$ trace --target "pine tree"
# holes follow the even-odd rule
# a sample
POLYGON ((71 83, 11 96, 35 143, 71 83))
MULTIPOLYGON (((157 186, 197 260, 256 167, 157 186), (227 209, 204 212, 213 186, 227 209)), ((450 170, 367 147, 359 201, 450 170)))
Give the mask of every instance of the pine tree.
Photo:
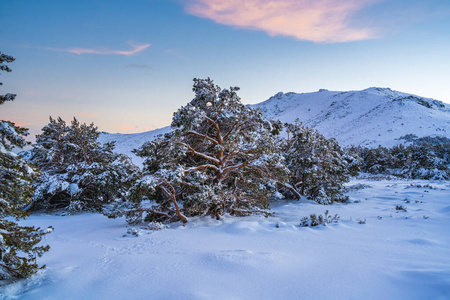
POLYGON ((30 161, 41 169, 42 175, 41 179, 35 183, 36 191, 31 209, 44 208, 62 208, 70 210, 101 210, 103 205, 109 203, 117 198, 126 198, 130 187, 136 179, 138 169, 126 155, 114 153, 114 143, 107 143, 103 145, 97 141, 99 133, 93 123, 89 125, 80 123, 75 117, 69 127, 62 118, 54 119, 50 117, 50 123, 42 128, 42 133, 36 137, 36 143, 27 156, 30 161))
MULTIPOLYGON (((148 210, 148 218, 172 219, 177 218, 186 221, 188 216, 202 216, 209 215, 218 219, 226 213, 238 216, 248 215, 254 213, 266 213, 263 209, 268 208, 268 198, 274 191, 276 183, 285 180, 287 171, 283 163, 283 156, 278 152, 275 136, 279 133, 280 125, 265 119, 259 110, 243 105, 237 94, 238 88, 222 89, 209 79, 194 79, 193 89, 195 96, 193 100, 174 114, 172 125, 173 132, 152 142, 146 144, 136 151, 137 155, 146 158, 144 164, 146 177, 139 181, 140 191, 146 190, 142 195, 148 199, 155 200, 160 204, 148 210)), ((136 209, 139 214, 143 209, 136 209)))
POLYGON ((310 129, 297 122, 296 124, 286 124, 287 138, 284 144, 283 149, 287 165, 291 175, 289 184, 281 186, 290 193, 297 197, 304 196, 323 204, 329 204, 335 201, 344 201, 347 199, 343 194, 344 187, 343 184, 349 181, 350 176, 356 175, 359 170, 359 160, 348 152, 344 151, 334 139, 328 139, 315 130, 310 129))
MULTIPOLYGON (((50 232, 51 228, 45 231, 41 231, 37 228, 29 226, 19 226, 16 222, 9 220, 13 218, 16 220, 27 218, 28 214, 22 210, 31 200, 31 196, 33 191, 32 182, 39 174, 38 170, 31 165, 24 161, 22 157, 12 152, 14 147, 21 148, 27 144, 24 138, 28 133, 27 129, 15 125, 13 122, 1 120, 0 123, 0 280, 11 278, 20 278, 27 277, 36 272, 39 268, 36 262, 36 257, 40 256, 49 249, 49 246, 39 246, 42 236, 50 232)), ((4 64, 14 61, 13 57, 0 53, 0 70, 9 72, 12 70, 4 64)), ((12 94, 0 95, 0 105, 7 101, 13 101, 16 96, 12 94)))

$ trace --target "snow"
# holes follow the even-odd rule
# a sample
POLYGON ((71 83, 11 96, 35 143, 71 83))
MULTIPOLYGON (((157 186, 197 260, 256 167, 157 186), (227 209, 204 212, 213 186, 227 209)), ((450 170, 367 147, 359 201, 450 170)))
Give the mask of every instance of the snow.
POLYGON ((52 248, 37 263, 48 265, 46 269, 30 278, 0 288, 0 298, 9 299, 322 299, 450 299, 450 186, 448 182, 413 180, 385 180, 355 179, 349 183, 351 203, 322 206, 304 199, 300 201, 279 200, 271 204, 275 217, 254 216, 242 218, 225 217, 219 221, 209 218, 191 218, 187 226, 177 223, 158 231, 128 226, 123 218, 113 220, 97 214, 85 214, 66 216, 39 214, 22 221, 20 225, 35 225, 46 229, 50 224, 56 229, 44 239, 52 248), (322 215, 326 210, 341 217, 338 223, 315 227, 299 227, 300 219, 313 213, 322 215), (407 212, 394 210, 401 205, 407 208, 407 212), (366 224, 358 224, 357 219, 366 220, 366 224))
POLYGON ((115 142, 115 152, 125 154, 131 158, 134 164, 142 166, 144 159, 138 157, 133 153, 131 151, 140 147, 146 142, 151 141, 159 136, 171 131, 170 126, 161 128, 146 132, 134 134, 122 134, 118 133, 112 134, 104 132, 101 133, 98 139, 101 143, 115 142))

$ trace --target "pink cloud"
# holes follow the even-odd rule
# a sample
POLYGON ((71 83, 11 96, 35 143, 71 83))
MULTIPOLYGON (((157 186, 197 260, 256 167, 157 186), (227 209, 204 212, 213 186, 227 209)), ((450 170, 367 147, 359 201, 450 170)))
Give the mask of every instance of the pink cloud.
POLYGON ((35 125, 34 123, 26 122, 15 122, 15 125, 18 126, 23 127, 35 125))
POLYGON ((306 40, 316 42, 345 42, 375 38, 376 34, 373 29, 353 26, 350 21, 350 16, 361 9, 381 0, 263 0, 187 0, 185 7, 188 13, 196 16, 213 20, 217 23, 255 30, 262 30, 273 36, 280 35, 294 37, 300 40, 306 40))
POLYGON ((128 42, 128 44, 134 49, 126 51, 109 49, 101 49, 79 48, 71 48, 67 49, 51 48, 46 48, 49 50, 61 52, 67 52, 79 55, 87 54, 108 55, 125 55, 127 56, 136 54, 143 51, 152 45, 148 44, 136 44, 132 42, 128 42))

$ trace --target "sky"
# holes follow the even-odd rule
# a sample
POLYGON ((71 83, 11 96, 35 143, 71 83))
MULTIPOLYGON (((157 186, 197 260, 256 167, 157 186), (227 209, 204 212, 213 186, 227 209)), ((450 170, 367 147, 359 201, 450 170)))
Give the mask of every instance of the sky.
POLYGON ((10 63, 11 73, 1 72, 0 94, 17 93, 16 101, 0 105, 0 119, 5 119, 30 128, 31 138, 47 123, 49 116, 60 116, 68 122, 75 116, 83 122, 94 123, 101 131, 127 133, 142 132, 169 125, 174 112, 192 99, 192 79, 210 77, 221 87, 239 86, 241 99, 246 105, 261 102, 280 92, 313 92, 323 88, 336 91, 359 90, 375 86, 386 87, 450 103, 450 1, 446 0, 207 0, 81 0, 74 1, 45 0, 3 1, 0 16, 0 51, 15 57, 16 61, 10 63))

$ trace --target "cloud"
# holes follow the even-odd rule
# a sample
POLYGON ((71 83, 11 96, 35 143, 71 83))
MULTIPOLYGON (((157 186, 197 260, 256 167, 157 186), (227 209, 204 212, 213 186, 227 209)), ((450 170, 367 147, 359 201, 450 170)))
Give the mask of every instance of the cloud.
POLYGON ((36 125, 34 123, 28 122, 22 122, 18 121, 20 122, 15 122, 16 127, 17 126, 24 127, 36 125))
POLYGON ((123 55, 127 56, 136 54, 143 51, 152 45, 148 44, 136 44, 132 42, 128 42, 127 44, 129 44, 134 49, 126 51, 120 50, 106 49, 102 48, 102 49, 79 48, 70 48, 66 49, 54 48, 47 48, 45 49, 55 51, 62 52, 66 52, 75 54, 80 55, 86 54, 109 55, 123 55))
POLYGON ((164 53, 169 54, 175 57, 180 60, 187 61, 188 61, 188 59, 181 55, 180 55, 178 50, 176 49, 166 49, 165 48, 164 53))
POLYGON ((210 19, 216 23, 254 30, 262 30, 273 36, 281 35, 295 37, 296 39, 317 42, 347 42, 375 38, 376 34, 373 29, 354 26, 349 18, 356 12, 370 5, 383 0, 245 0, 187 0, 185 6, 187 13, 200 17, 210 19))
POLYGON ((150 70, 154 69, 150 66, 145 64, 129 64, 125 67, 128 68, 144 70, 150 70))

